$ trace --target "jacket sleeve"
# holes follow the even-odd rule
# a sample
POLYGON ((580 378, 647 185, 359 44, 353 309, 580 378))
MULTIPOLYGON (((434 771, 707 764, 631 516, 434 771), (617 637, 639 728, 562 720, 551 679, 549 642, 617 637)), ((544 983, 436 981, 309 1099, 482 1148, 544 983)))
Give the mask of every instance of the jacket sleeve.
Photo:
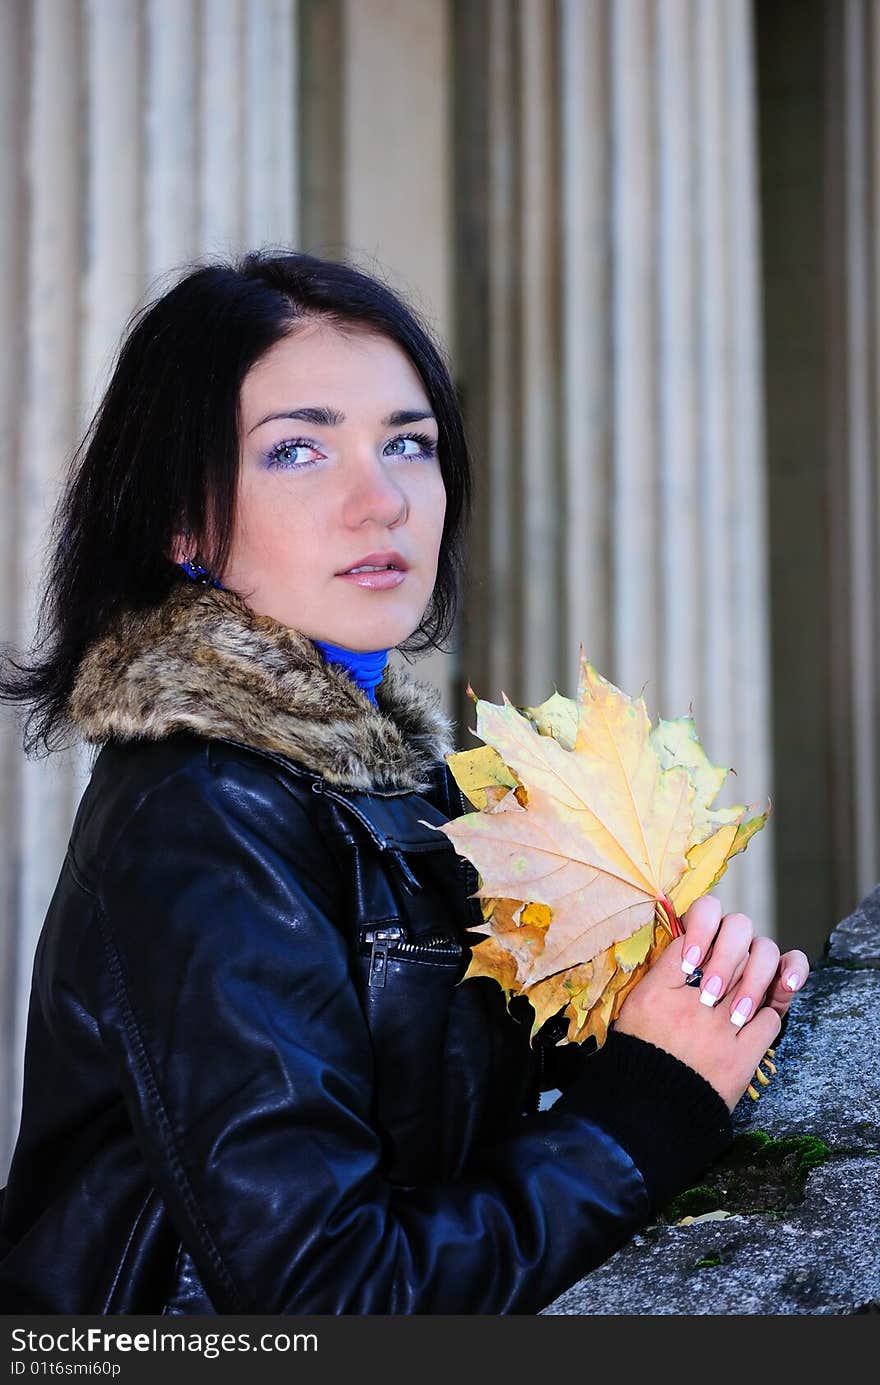
POLYGON ((372 1051, 332 893, 333 863, 302 801, 265 771, 238 763, 233 777, 207 759, 154 787, 119 833, 96 888, 106 967, 96 1002, 103 1035, 148 1169, 219 1313, 378 1314, 535 1313, 613 1253, 648 1219, 659 1197, 685 1186, 732 1138, 727 1108, 710 1086, 671 1056, 635 1040, 606 1044, 550 1110, 523 1117, 503 1140, 485 1148, 457 1182, 401 1188, 386 1181, 379 1135, 371 1121, 372 1051), (669 1081, 670 1064, 684 1070, 685 1082, 669 1081))

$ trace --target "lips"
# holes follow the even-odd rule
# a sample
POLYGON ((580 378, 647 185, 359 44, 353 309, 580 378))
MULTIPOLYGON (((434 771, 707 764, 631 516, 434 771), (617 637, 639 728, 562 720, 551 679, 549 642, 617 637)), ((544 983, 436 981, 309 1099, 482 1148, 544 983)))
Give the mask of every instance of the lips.
POLYGON ((353 569, 360 567, 393 568, 401 572, 406 572, 409 566, 404 558, 396 551, 372 552, 359 558, 343 570, 335 575, 351 575, 353 569))
POLYGON ((367 590, 380 591, 393 589, 405 582, 407 573, 397 569, 382 569, 337 574, 341 580, 367 590))

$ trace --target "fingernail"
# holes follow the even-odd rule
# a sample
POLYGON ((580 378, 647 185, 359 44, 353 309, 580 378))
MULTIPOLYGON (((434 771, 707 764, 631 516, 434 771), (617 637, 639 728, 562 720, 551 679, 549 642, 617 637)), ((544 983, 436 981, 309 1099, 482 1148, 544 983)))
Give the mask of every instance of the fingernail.
POLYGON ((799 988, 801 981, 799 975, 795 972, 790 972, 785 979, 785 986, 791 991, 795 991, 799 988))
POLYGON ((693 974, 700 960, 701 954, 701 948, 696 945, 692 945, 687 950, 681 965, 681 971, 687 975, 693 974))
POLYGON ((721 993, 723 986, 723 982, 721 977, 717 975, 713 975, 706 982, 701 991, 700 999, 700 1003, 710 1007, 714 1005, 721 993))
POLYGON ((751 1013, 753 1007, 753 1003, 750 997, 744 996, 739 999, 731 1016, 731 1020, 734 1025, 738 1027, 742 1027, 751 1013))

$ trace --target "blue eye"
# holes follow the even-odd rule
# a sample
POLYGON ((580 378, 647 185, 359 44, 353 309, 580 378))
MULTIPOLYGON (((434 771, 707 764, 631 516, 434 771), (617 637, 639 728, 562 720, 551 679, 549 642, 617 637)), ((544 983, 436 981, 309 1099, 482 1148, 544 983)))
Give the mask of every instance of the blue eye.
MULTIPOLYGON (((303 469, 314 465, 314 461, 298 461, 289 459, 291 454, 307 450, 320 451, 316 445, 305 439, 294 439, 278 442, 265 456, 266 465, 276 469, 291 470, 303 469)), ((437 445, 429 435, 422 433, 408 433, 396 437, 390 440, 386 447, 390 447, 407 442, 414 442, 420 450, 415 452, 402 452, 387 453, 384 455, 401 457, 407 460, 429 460, 437 455, 437 445)))
POLYGON ((305 461, 301 462, 285 460, 285 454, 292 453, 309 449, 317 451, 314 445, 304 440, 287 440, 277 443, 266 455, 266 461, 269 466, 276 467, 280 469, 301 469, 313 463, 305 461))
POLYGON ((422 451, 411 453, 402 453, 392 454, 412 459, 424 460, 434 457, 437 452, 437 445, 429 435, 421 433, 409 433, 411 434, 400 435, 392 440, 388 445, 410 441, 414 442, 420 447, 422 451))

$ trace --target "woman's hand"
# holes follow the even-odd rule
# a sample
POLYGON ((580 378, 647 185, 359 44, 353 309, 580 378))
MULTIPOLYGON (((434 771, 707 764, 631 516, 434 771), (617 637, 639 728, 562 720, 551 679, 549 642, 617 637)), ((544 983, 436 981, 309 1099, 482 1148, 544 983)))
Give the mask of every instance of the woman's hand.
POLYGON ((682 918, 685 934, 671 943, 625 999, 614 1027, 662 1047, 696 1070, 717 1090, 732 1111, 750 1083, 758 1063, 778 1035, 784 1015, 810 971, 806 954, 795 949, 782 955, 772 938, 755 937, 751 919, 740 912, 723 916, 720 901, 711 895, 698 899, 682 918), (698 966, 703 973, 699 988, 685 984, 698 966))

